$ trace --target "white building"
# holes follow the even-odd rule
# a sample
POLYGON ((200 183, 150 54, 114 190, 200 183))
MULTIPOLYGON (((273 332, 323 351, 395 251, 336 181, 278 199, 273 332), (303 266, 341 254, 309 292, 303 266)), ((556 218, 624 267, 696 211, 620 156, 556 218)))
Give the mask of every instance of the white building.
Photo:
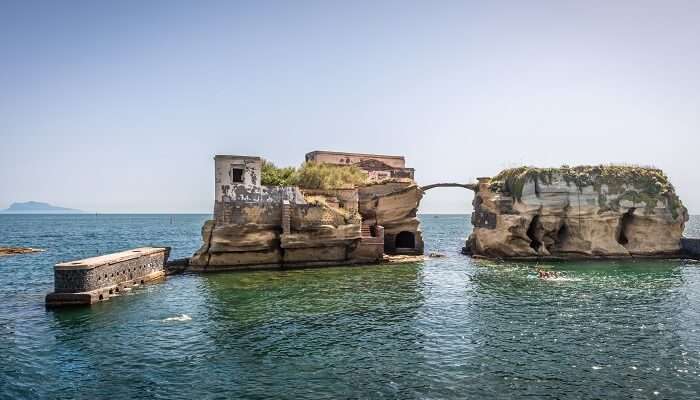
POLYGON ((261 179, 262 159, 259 157, 232 155, 218 155, 214 156, 215 164, 215 201, 227 201, 238 192, 243 189, 248 192, 259 192, 261 185, 261 179))

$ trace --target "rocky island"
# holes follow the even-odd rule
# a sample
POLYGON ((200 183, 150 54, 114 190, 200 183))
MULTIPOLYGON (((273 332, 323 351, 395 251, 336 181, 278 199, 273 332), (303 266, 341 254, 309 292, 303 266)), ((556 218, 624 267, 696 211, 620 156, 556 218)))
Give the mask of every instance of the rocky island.
POLYGON ((27 254, 31 253, 42 252, 46 250, 34 248, 28 247, 0 247, 0 256, 5 256, 23 254, 27 254))
POLYGON ((688 213, 665 174, 657 168, 632 166, 587 166, 551 168, 520 167, 505 170, 492 178, 479 178, 476 184, 443 183, 419 187, 414 180, 414 170, 406 167, 402 156, 315 151, 307 154, 305 163, 299 168, 278 168, 258 157, 222 155, 215 157, 215 192, 214 219, 206 222, 202 230, 203 246, 189 259, 188 270, 197 271, 327 265, 381 262, 388 255, 423 255, 423 241, 416 213, 425 190, 442 186, 460 186, 475 192, 471 221, 474 229, 463 249, 466 254, 490 258, 543 259, 654 257, 671 257, 681 255, 682 237, 688 213))
POLYGON ((629 257, 657 257, 678 256, 681 251, 681 240, 688 213, 665 174, 660 169, 631 166, 586 166, 572 167, 564 166, 560 168, 545 168, 523 167, 505 170, 492 178, 480 178, 473 203, 474 209, 472 216, 473 232, 467 241, 464 252, 492 258, 534 258, 551 257, 568 258, 629 257))
POLYGON ((214 219, 206 222, 202 229, 203 246, 189 259, 188 270, 202 271, 301 266, 318 266, 344 264, 382 262, 385 253, 401 255, 423 255, 423 243, 416 213, 423 191, 415 184, 413 168, 406 168, 404 157, 367 154, 317 151, 306 154, 306 162, 297 170, 293 168, 278 168, 258 157, 226 155, 215 156, 215 192, 214 219))
POLYGON ((15 214, 74 214, 83 213, 83 211, 75 209, 56 206, 43 202, 29 201, 27 202, 17 202, 13 203, 6 209, 0 210, 0 213, 15 214))

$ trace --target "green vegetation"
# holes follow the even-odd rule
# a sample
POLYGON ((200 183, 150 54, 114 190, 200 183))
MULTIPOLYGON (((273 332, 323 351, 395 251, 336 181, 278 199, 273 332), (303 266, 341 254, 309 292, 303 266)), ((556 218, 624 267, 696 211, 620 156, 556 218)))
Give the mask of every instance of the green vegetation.
POLYGON ((644 203, 648 212, 656 207, 657 201, 665 199, 674 217, 678 216, 678 210, 682 205, 666 175, 659 169, 651 167, 608 165, 570 167, 566 165, 559 168, 539 168, 526 166, 508 169, 501 172, 491 180, 491 190, 498 192, 509 192, 517 201, 521 199, 524 186, 528 181, 534 181, 547 185, 551 185, 555 176, 559 177, 565 181, 568 186, 575 185, 581 192, 585 186, 593 186, 594 190, 599 192, 599 201, 601 209, 618 209, 620 200, 628 200, 638 203, 644 203), (619 195, 616 199, 608 203, 606 195, 619 195), (602 185, 608 186, 605 195, 600 190, 602 185))
POLYGON ((292 167, 277 168, 273 163, 263 160, 261 175, 261 181, 262 185, 271 186, 295 186, 298 181, 298 175, 296 169, 292 167))
POLYGON ((366 173, 355 166, 345 166, 306 162, 298 169, 291 167, 280 168, 267 161, 263 161, 261 177, 262 184, 268 186, 298 186, 305 189, 329 189, 350 188, 365 184, 368 178, 366 173))
POLYGON ((365 184, 368 179, 368 175, 356 166, 345 166, 307 162, 302 165, 298 171, 298 180, 297 185, 302 188, 309 189, 328 189, 351 188, 365 184))

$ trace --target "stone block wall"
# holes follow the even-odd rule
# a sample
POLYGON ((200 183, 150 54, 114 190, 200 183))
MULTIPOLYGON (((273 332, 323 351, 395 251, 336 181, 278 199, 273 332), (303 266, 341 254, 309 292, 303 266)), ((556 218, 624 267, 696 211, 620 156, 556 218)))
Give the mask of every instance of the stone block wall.
POLYGON ((107 264, 88 269, 55 269, 54 273, 56 293, 72 293, 87 292, 103 288, 117 285, 123 282, 137 280, 142 277, 164 271, 164 265, 167 259, 166 251, 142 256, 111 264, 107 264))
POLYGON ((242 187, 233 188, 221 201, 215 201, 214 210, 214 218, 217 224, 244 224, 248 223, 280 225, 282 216, 282 201, 288 201, 292 206, 305 204, 304 197, 297 187, 278 187, 263 186, 253 189, 249 189, 242 187))
POLYGON ((268 203, 261 205, 256 203, 234 202, 215 202, 215 219, 218 224, 223 225, 236 224, 234 225, 251 224, 280 225, 282 218, 282 203, 268 203))

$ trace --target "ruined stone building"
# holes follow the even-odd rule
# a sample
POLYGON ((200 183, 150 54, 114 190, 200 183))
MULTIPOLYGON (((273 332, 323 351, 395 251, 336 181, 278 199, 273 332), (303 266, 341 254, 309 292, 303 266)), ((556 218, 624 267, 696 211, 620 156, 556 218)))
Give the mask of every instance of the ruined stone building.
POLYGON ((371 182, 380 182, 388 179, 397 178, 401 178, 414 179, 414 168, 405 168, 405 160, 403 156, 396 156, 354 153, 337 152, 327 151, 314 151, 306 154, 306 161, 337 165, 354 165, 367 172, 371 182))
POLYGON ((413 169, 406 168, 404 157, 316 151, 306 155, 306 161, 339 165, 353 165, 368 173, 367 184, 355 188, 309 189, 294 187, 261 185, 262 161, 260 157, 225 155, 215 155, 215 190, 214 219, 205 223, 202 232, 204 244, 190 260, 190 267, 194 270, 242 269, 302 265, 323 265, 379 262, 385 253, 422 254, 423 244, 416 212, 423 191, 413 181, 413 169))

